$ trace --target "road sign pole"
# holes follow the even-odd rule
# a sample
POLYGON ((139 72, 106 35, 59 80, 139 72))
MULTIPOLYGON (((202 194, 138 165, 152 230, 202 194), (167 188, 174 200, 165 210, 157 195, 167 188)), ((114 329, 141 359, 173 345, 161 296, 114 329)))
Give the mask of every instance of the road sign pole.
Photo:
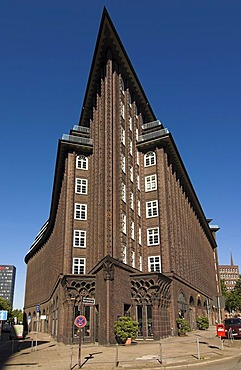
MULTIPOLYGON (((81 353, 82 337, 82 328, 79 328, 79 356, 78 360, 79 368, 81 368, 81 353)), ((80 312, 82 316, 83 314, 83 305, 82 296, 81 298, 80 307, 80 312)))

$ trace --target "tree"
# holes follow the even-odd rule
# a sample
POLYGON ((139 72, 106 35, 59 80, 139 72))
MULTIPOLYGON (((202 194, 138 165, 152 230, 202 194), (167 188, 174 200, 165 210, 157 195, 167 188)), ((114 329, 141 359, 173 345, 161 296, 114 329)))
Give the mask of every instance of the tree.
MULTIPOLYGON (((226 288, 226 292, 222 290, 223 295, 225 299, 225 308, 229 313, 234 312, 241 311, 241 277, 240 277, 232 291, 227 291, 227 289, 226 288)), ((222 279, 221 281, 221 289, 222 287, 222 279)))
POLYGON ((0 297, 0 310, 8 311, 9 314, 11 311, 11 305, 9 301, 4 299, 0 297))
POLYGON ((14 320, 15 316, 17 319, 17 321, 18 323, 23 322, 23 313, 21 309, 14 309, 16 310, 12 310, 10 314, 10 319, 13 320, 14 320))

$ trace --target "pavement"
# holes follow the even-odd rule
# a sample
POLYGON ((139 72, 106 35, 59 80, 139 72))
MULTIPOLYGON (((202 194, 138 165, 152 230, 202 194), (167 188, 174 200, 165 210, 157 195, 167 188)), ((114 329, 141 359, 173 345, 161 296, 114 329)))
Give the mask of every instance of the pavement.
POLYGON ((183 366, 192 369, 200 364, 207 364, 214 362, 241 355, 241 340, 222 340, 216 336, 216 327, 212 326, 209 330, 199 330, 193 331, 184 337, 171 337, 156 341, 151 340, 137 341, 130 345, 114 345, 104 346, 96 344, 91 344, 83 343, 80 348, 79 345, 66 345, 57 342, 47 334, 31 332, 24 340, 3 340, 4 338, 0 341, 0 370, 25 370, 29 369, 54 370, 68 370, 82 368, 86 370, 107 370, 116 369, 127 370, 136 369, 134 370, 176 369, 183 366))

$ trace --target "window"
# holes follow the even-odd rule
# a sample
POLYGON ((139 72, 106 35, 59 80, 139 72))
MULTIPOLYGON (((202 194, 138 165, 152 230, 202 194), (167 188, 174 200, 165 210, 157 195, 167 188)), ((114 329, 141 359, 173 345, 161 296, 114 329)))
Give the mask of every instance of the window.
POLYGON ((136 159, 138 167, 140 163, 139 160, 139 153, 137 150, 136 155, 136 159))
POLYGON ((121 115, 124 120, 125 118, 125 107, 122 101, 121 104, 121 115))
POLYGON ((156 156, 155 152, 149 152, 145 154, 144 159, 144 166, 146 167, 151 166, 156 164, 156 156))
POLYGON ((123 182, 122 184, 122 199, 125 203, 126 201, 126 186, 123 182))
POLYGON ((148 246, 158 245, 159 243, 159 229, 158 227, 156 228, 147 229, 147 238, 148 246))
POLYGON ((123 233, 127 234, 126 233, 126 216, 123 212, 122 217, 122 229, 123 233))
POLYGON ((139 227, 139 243, 141 246, 142 242, 142 234, 141 227, 139 227))
POLYGON ((131 253, 131 266, 134 267, 135 267, 135 253, 133 250, 131 253))
POLYGON ((141 176, 137 175, 137 187, 139 191, 140 189, 140 177, 141 176))
POLYGON ((129 127, 132 132, 132 118, 133 117, 129 116, 129 127))
POLYGON ((73 274, 85 274, 85 258, 73 258, 73 262, 72 271, 73 274))
POLYGON ((129 140, 130 154, 133 155, 133 147, 132 140, 129 140))
POLYGON ((141 204, 139 198, 138 201, 138 216, 141 216, 141 204))
POLYGON ((146 217, 149 218, 158 216, 158 201, 156 200, 152 200, 154 201, 150 201, 146 202, 146 217))
POLYGON ((87 220, 87 206, 88 205, 84 204, 75 203, 74 218, 78 220, 87 220))
POLYGON ((130 192, 130 200, 131 208, 133 211, 134 207, 134 196, 133 192, 130 192))
POLYGON ((121 78, 121 90, 123 94, 125 90, 125 86, 123 78, 121 78))
POLYGON ((139 132, 137 127, 136 130, 136 142, 138 140, 139 132))
POLYGON ((76 168, 86 170, 88 170, 88 158, 82 155, 78 156, 77 155, 76 162, 76 168))
POLYGON ((87 194, 88 182, 88 180, 86 179, 76 178, 75 185, 75 193, 82 194, 87 194))
POLYGON ((134 233, 134 223, 135 222, 131 221, 131 237, 134 241, 135 238, 134 233))
POLYGON ((128 97, 129 103, 130 107, 132 103, 132 98, 131 97, 130 90, 129 93, 128 97))
POLYGON ((131 165, 130 170, 130 179, 133 183, 133 168, 131 165))
POLYGON ((86 231, 84 230, 74 230, 74 235, 73 246, 76 247, 86 248, 86 231))
POLYGON ((125 144, 125 130, 122 126, 121 128, 121 141, 124 146, 125 144))
POLYGON ((157 188, 157 183, 156 174, 148 176, 145 177, 145 190, 146 192, 156 190, 157 188))
POLYGON ((126 246, 123 246, 123 263, 125 263, 126 265, 127 261, 127 250, 126 246))
POLYGON ((151 256, 149 257, 148 258, 148 271, 151 272, 161 272, 161 260, 160 256, 151 256))
POLYGON ((122 170, 125 174, 126 171, 125 164, 125 157, 122 153, 122 170))
POLYGON ((139 256, 139 268, 141 272, 143 268, 142 260, 142 256, 139 256))

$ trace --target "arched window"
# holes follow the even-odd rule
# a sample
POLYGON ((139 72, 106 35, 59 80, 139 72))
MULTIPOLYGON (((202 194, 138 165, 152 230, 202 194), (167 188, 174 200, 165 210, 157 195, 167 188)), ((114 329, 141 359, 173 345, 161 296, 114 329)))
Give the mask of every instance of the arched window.
POLYGON ((80 155, 76 157, 76 168, 86 170, 88 170, 88 158, 82 155, 80 155))
POLYGON ((156 164, 156 156, 155 152, 149 152, 145 154, 144 159, 144 166, 146 167, 151 166, 156 164))
POLYGON ((121 78, 121 90, 123 94, 125 90, 125 86, 123 78, 121 78))

